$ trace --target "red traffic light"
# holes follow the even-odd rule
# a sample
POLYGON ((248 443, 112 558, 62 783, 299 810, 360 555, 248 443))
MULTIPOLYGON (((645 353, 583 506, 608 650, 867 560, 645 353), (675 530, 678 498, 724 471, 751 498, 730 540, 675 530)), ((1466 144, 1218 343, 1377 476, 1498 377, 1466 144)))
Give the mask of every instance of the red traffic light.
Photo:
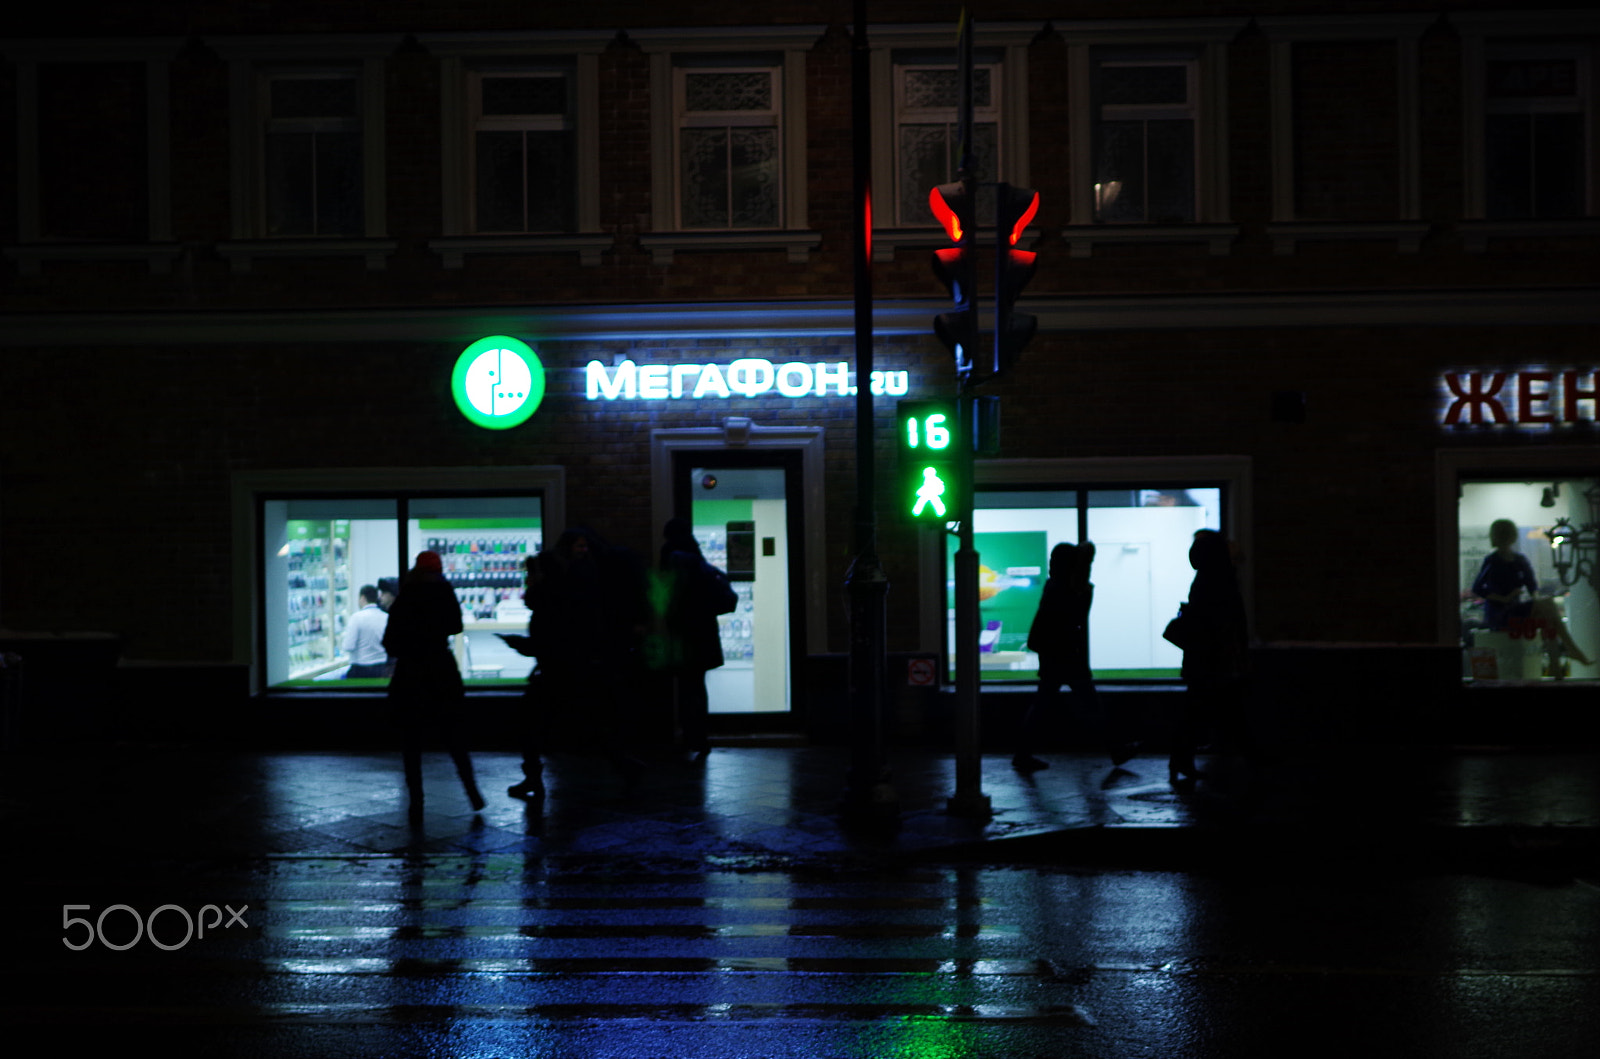
POLYGON ((1039 205, 1039 194, 1031 189, 1002 184, 997 191, 997 219, 1001 232, 1003 246, 1015 246, 1037 213, 1039 205))
POLYGON ((954 182, 936 186, 930 191, 929 200, 931 210, 951 240, 958 243, 964 241, 973 225, 974 205, 972 191, 965 182, 954 182))

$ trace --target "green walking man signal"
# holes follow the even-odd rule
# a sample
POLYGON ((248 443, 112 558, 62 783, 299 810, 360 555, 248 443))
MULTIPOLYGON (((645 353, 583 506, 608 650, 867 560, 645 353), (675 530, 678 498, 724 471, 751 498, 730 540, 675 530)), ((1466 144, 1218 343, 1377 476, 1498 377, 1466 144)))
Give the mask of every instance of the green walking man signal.
POLYGON ((938 468, 931 466, 922 468, 923 481, 916 493, 916 501, 912 508, 911 514, 915 517, 921 515, 924 510, 931 507, 933 515, 941 517, 945 516, 947 509, 942 497, 946 490, 946 483, 940 478, 938 468))
POLYGON ((943 522, 958 517, 964 495, 962 491, 962 445, 970 443, 958 420, 956 398, 932 400, 909 400, 899 402, 897 408, 899 462, 901 470, 898 507, 913 520, 943 522))

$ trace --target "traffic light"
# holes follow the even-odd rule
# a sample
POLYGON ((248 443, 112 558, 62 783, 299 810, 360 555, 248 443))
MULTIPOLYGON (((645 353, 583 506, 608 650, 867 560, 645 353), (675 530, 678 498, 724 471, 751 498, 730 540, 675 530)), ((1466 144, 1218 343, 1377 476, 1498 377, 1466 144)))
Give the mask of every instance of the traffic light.
POLYGON ((1001 183, 996 188, 996 302, 994 374, 999 375, 1013 364, 1037 331, 1037 319, 1032 315, 1013 311, 1014 303, 1035 272, 1037 253, 1014 249, 1024 230, 1037 214, 1040 196, 1034 190, 1001 183))
POLYGON ((950 292, 954 302, 953 311, 937 315, 934 322, 935 333, 953 354, 959 379, 964 383, 971 374, 974 356, 978 346, 978 315, 975 270, 975 185, 967 180, 935 186, 929 196, 931 210, 955 246, 934 251, 932 263, 934 273, 950 292))
POLYGON ((952 398, 939 400, 911 400, 897 402, 897 427, 901 486, 896 506, 914 521, 942 524, 960 518, 964 496, 962 446, 967 442, 958 417, 958 400, 952 398))

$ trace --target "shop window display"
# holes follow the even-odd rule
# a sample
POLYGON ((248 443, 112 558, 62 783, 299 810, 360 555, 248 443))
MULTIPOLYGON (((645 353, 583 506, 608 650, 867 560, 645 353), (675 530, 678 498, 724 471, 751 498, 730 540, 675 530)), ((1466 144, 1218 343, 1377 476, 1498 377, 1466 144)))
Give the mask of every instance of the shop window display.
MULTIPOLYGON (((1160 635, 1184 598, 1193 575, 1186 557, 1196 529, 1221 529, 1222 489, 1140 486, 1120 489, 1079 489, 980 491, 975 496, 974 543, 979 553, 980 661, 984 681, 1036 681, 1039 658, 1026 647, 1027 633, 1041 598, 1050 550, 1058 543, 1095 542, 1097 553, 1091 576, 1096 591, 1090 617, 1090 665, 1098 680, 1170 680, 1178 678, 1182 654, 1160 635)), ((954 540, 947 542, 947 648, 952 664, 955 654, 954 540)))
POLYGON ((462 609, 464 631, 451 642, 463 677, 471 687, 523 682, 537 661, 516 654, 495 634, 503 632, 525 633, 529 614, 522 600, 522 561, 543 547, 541 503, 537 497, 400 498, 372 499, 275 499, 262 501, 264 667, 267 686, 357 689, 387 686, 387 676, 351 676, 351 621, 362 608, 361 588, 372 587, 384 608, 417 551, 438 551, 462 609))
POLYGON ((1600 677, 1600 608, 1597 604, 1594 552, 1596 514, 1592 501, 1600 497, 1600 481, 1593 479, 1463 482, 1458 503, 1458 564, 1463 678, 1470 681, 1546 681, 1600 677), (1527 572, 1514 577, 1511 572, 1524 566, 1527 572))

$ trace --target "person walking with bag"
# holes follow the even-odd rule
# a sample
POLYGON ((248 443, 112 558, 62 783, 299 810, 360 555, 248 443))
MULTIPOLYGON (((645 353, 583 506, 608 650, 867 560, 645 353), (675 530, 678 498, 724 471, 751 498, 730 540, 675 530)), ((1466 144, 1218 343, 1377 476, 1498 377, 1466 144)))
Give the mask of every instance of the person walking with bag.
POLYGON ((382 644, 396 662, 389 688, 389 701, 402 735, 403 768, 410 798, 409 815, 413 823, 421 821, 424 803, 420 755, 425 732, 440 734, 453 761, 474 813, 486 805, 476 783, 472 762, 461 731, 461 715, 465 706, 464 688, 448 637, 462 633, 461 609, 451 585, 443 576, 441 556, 432 551, 422 551, 403 580, 390 612, 382 644))
POLYGON ((1169 754, 1169 779, 1173 784, 1187 786, 1203 776, 1193 759, 1204 728, 1211 725, 1228 738, 1246 738, 1242 714, 1248 667, 1248 637, 1247 618, 1229 541, 1215 530, 1196 531, 1188 558, 1196 573, 1175 634, 1180 638, 1183 655, 1181 674, 1187 686, 1169 754))
POLYGON ((662 631, 653 661, 671 680, 684 749, 693 753, 698 763, 709 755, 708 702, 705 673, 724 664, 717 615, 733 612, 739 601, 725 574, 705 559, 688 520, 674 517, 664 527, 656 601, 662 631))
POLYGON ((1096 739, 1105 744, 1113 765, 1120 766, 1133 756, 1133 746, 1112 738, 1088 660, 1088 622, 1095 589, 1089 578, 1096 547, 1088 541, 1078 545, 1062 542, 1051 550, 1048 579, 1026 643, 1039 657, 1039 688, 1019 727, 1012 764, 1018 771, 1029 772, 1047 768, 1049 764, 1034 755, 1042 720, 1060 708, 1060 686, 1070 687, 1096 739))

